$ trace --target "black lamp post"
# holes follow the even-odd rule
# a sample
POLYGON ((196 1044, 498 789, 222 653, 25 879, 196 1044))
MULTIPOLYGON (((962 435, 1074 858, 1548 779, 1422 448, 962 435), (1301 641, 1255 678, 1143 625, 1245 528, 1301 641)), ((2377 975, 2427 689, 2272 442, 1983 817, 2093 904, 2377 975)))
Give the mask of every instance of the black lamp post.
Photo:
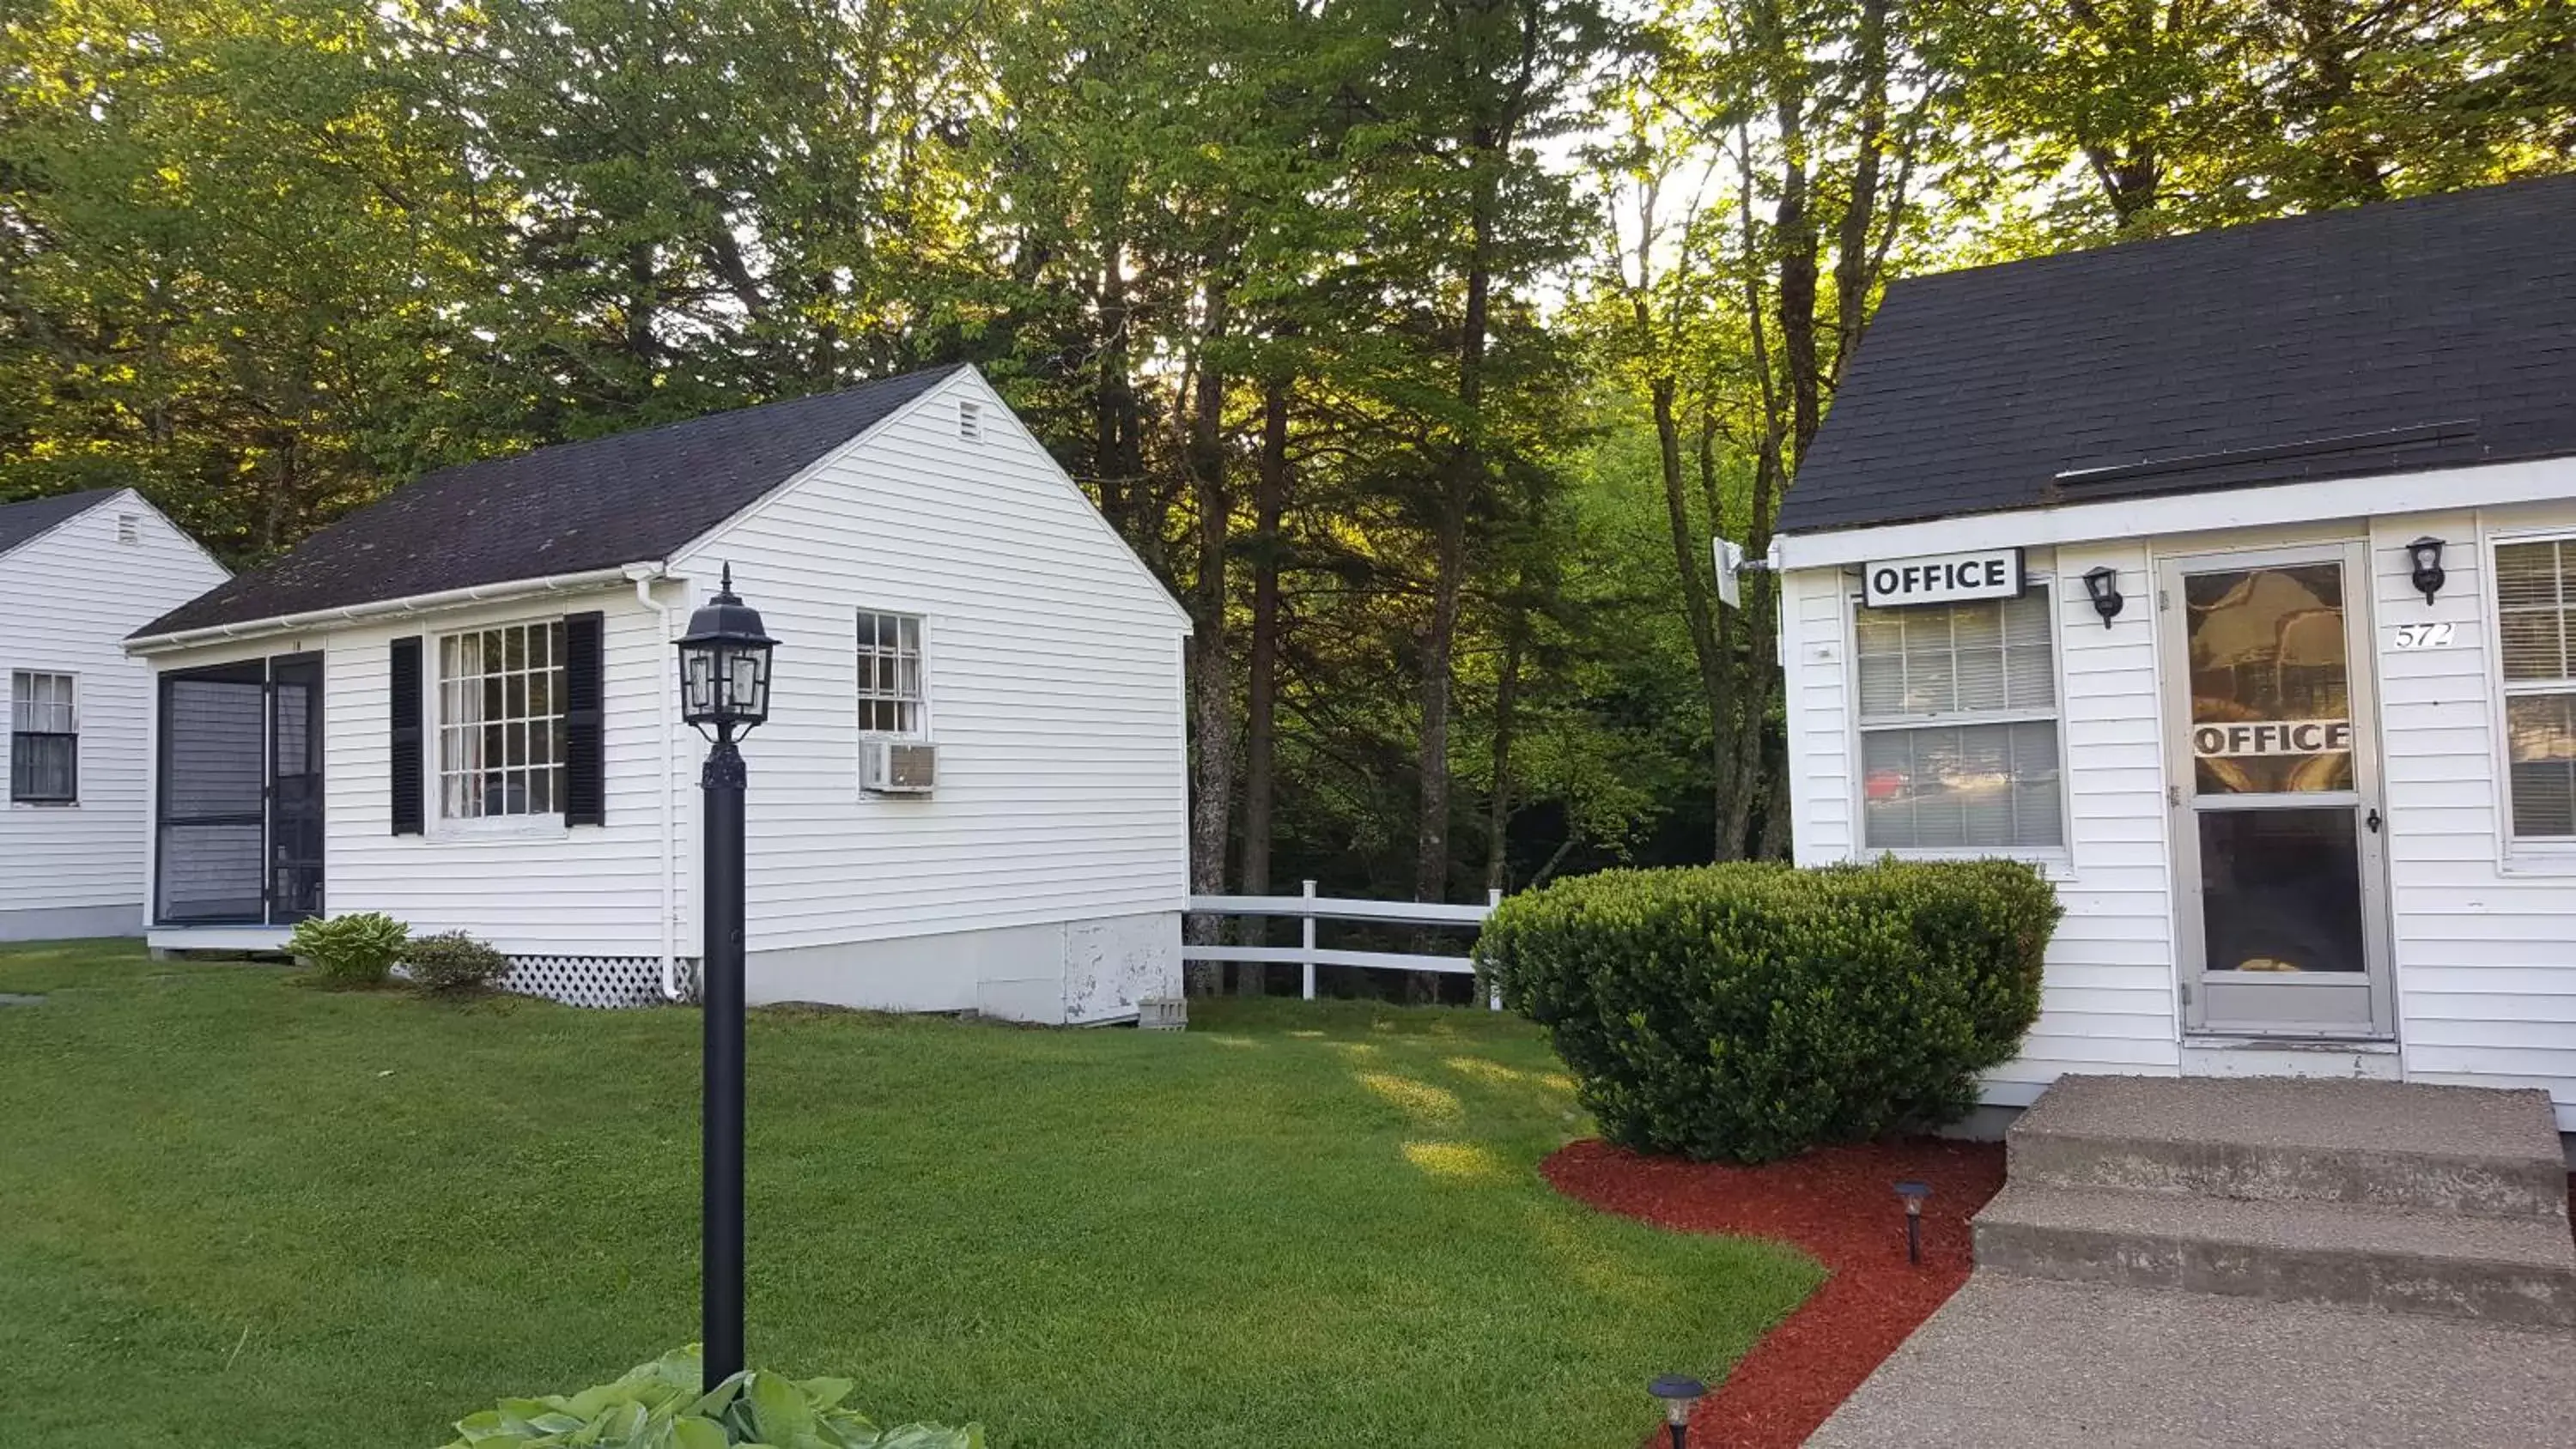
POLYGON ((773 640, 765 634, 761 616, 733 593, 728 564, 717 596, 692 614, 688 633, 678 641, 683 719, 714 741, 701 773, 704 802, 704 933, 702 953, 702 1306, 703 1384, 710 1390, 744 1366, 744 1120, 745 766, 734 740, 766 720, 773 640))
POLYGON ((1682 1375, 1668 1374, 1657 1378, 1649 1385, 1649 1392, 1664 1404, 1671 1449, 1687 1449, 1688 1424, 1695 1405, 1706 1394, 1706 1387, 1701 1381, 1682 1375))

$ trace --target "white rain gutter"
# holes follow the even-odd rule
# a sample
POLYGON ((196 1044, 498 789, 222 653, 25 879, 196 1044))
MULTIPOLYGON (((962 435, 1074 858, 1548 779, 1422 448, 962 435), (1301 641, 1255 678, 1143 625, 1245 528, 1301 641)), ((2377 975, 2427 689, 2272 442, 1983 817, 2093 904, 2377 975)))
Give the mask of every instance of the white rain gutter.
POLYGON ((207 644, 260 638, 310 629, 545 595, 610 587, 633 577, 639 569, 659 577, 666 565, 653 561, 559 575, 467 587, 280 616, 234 624, 215 625, 128 640, 124 647, 129 654, 143 655, 207 644))
MULTIPOLYGON (((677 978, 677 844, 674 838, 676 820, 675 753, 677 721, 673 717, 673 699, 677 686, 667 683, 657 690, 660 746, 660 840, 661 884, 660 960, 661 990, 666 1000, 676 1003, 685 999, 677 978)), ((658 621, 658 635, 666 648, 672 640, 672 606, 654 597, 650 588, 655 579, 668 576, 664 565, 632 565, 625 575, 632 580, 638 602, 653 611, 658 621)))

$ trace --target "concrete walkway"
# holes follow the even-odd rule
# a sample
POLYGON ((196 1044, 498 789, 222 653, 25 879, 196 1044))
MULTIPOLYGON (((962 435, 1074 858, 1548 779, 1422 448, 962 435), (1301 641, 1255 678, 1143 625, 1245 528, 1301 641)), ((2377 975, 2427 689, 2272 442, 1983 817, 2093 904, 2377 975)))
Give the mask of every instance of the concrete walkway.
POLYGON ((2523 1449, 2576 1445, 2576 1333, 2491 1327, 2455 1321, 2152 1289, 2058 1282, 1980 1272, 1898 1350, 1808 1442, 1810 1449, 2073 1449, 2523 1449))

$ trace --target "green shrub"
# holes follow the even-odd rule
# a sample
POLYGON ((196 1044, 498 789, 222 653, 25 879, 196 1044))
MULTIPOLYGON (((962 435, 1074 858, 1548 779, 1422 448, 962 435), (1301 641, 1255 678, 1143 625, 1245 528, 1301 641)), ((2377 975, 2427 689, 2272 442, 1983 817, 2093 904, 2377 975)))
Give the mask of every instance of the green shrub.
POLYGON ((1814 1146, 1953 1121, 1976 1103, 1976 1074, 2011 1059, 2039 1011, 2043 952, 2062 910, 2037 869, 2011 861, 1887 862, 1807 871, 1768 863, 1593 874, 1505 900, 1485 926, 1477 950, 1479 969, 1509 1007, 1545 1026, 1605 1137, 1622 1146, 1701 1159, 1773 1160, 1814 1146))
POLYGON ((453 993, 486 989, 510 967, 509 959, 492 946, 461 931, 448 931, 408 942, 400 957, 416 989, 426 993, 453 993))
POLYGON ((395 961, 401 957, 409 934, 407 926, 385 915, 371 912, 345 915, 328 919, 309 918, 297 924, 289 940, 289 951, 309 965, 323 982, 337 986, 360 987, 382 985, 395 961))
POLYGON ((615 1381, 574 1394, 508 1401, 458 1422, 460 1436, 444 1449, 481 1449, 485 1446, 595 1446, 599 1449, 726 1449, 730 1446, 772 1446, 776 1449, 982 1449, 981 1426, 953 1429, 917 1424, 881 1431, 858 1412, 839 1406, 854 1385, 839 1379, 795 1380, 748 1369, 702 1395, 702 1360, 694 1345, 637 1367, 615 1381))

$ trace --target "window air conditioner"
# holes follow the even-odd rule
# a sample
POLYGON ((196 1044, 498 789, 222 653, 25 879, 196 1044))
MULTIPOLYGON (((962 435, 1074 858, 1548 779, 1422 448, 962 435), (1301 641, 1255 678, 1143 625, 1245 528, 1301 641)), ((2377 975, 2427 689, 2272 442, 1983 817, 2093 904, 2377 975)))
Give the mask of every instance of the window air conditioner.
POLYGON ((936 775, 937 749, 933 744, 887 740, 867 740, 862 743, 861 786, 867 793, 894 795, 928 795, 933 791, 936 775))

